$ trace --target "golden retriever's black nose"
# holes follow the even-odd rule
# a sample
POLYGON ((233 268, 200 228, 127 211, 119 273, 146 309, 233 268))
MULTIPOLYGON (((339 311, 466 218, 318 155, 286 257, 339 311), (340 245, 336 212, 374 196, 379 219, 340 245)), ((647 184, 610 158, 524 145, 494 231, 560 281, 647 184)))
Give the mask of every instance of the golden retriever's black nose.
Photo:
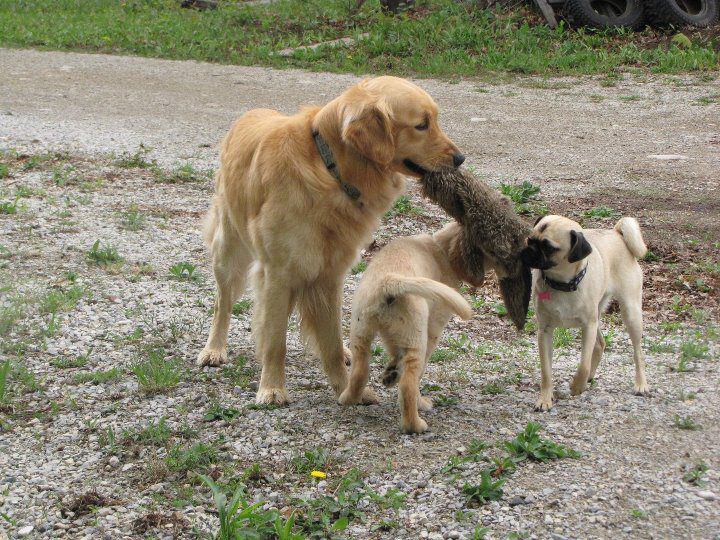
POLYGON ((465 156, 460 153, 458 153, 453 155, 453 163, 456 168, 457 168, 461 165, 462 165, 465 160, 465 156))

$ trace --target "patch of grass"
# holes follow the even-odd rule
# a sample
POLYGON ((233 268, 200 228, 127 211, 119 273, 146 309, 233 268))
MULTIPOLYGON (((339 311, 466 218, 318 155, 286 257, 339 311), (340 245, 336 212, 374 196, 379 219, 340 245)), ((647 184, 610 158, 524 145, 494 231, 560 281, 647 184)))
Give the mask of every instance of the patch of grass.
POLYGON ((168 425, 165 417, 161 417, 157 422, 151 420, 146 426, 134 431, 128 430, 123 432, 123 439, 130 442, 143 445, 162 447, 166 446, 172 435, 172 431, 168 425))
POLYGON ((643 519, 647 518, 647 512, 639 508, 635 508, 631 509, 631 516, 635 519, 643 519))
POLYGON ((193 282, 198 281, 201 277, 199 272, 197 272, 197 267, 190 263, 185 261, 172 265, 169 271, 171 278, 180 281, 189 281, 193 282))
POLYGON ((625 102, 633 102, 638 101, 642 99, 642 97, 638 95, 623 95, 618 97, 619 100, 625 102))
POLYGON ((366 261, 362 260, 360 260, 357 264, 352 267, 351 272, 352 275, 356 275, 362 273, 366 270, 368 265, 366 261))
POLYGON ((166 392, 177 385, 181 381, 183 374, 181 366, 179 361, 175 359, 166 360, 166 352, 162 349, 156 349, 148 352, 147 358, 133 365, 130 369, 135 375, 142 390, 147 394, 154 394, 166 392))
POLYGON ((133 231, 138 231, 144 229, 146 225, 146 218, 140 211, 136 204, 132 204, 127 211, 121 213, 121 227, 126 230, 133 231))
POLYGON ((391 217, 397 215, 417 215, 422 213, 421 209, 413 205, 412 201, 410 197, 406 195, 401 195, 395 202, 391 210, 388 211, 385 216, 386 218, 391 217))
POLYGON ((655 253, 648 249, 648 250, 641 260, 645 261, 646 262, 656 262, 660 261, 660 257, 655 254, 655 253))
POLYGON ((8 165, 4 163, 0 163, 0 179, 9 177, 10 175, 10 170, 8 165))
POLYGON ((213 403, 203 416, 203 420, 210 422, 217 421, 223 421, 230 422, 243 413, 238 408, 231 407, 227 408, 223 407, 218 403, 213 403))
POLYGON ((694 464, 686 466, 683 476, 684 481, 698 487, 706 485, 705 477, 705 473, 709 470, 709 466, 704 461, 700 460, 694 464))
POLYGON ((304 536, 296 533, 295 518, 293 513, 285 520, 276 509, 263 510, 264 501, 251 504, 247 501, 243 485, 236 487, 229 498, 221 487, 216 484, 211 477, 200 475, 201 480, 211 489, 214 508, 219 520, 219 528, 214 537, 219 540, 228 540, 272 538, 279 540, 304 540, 304 536))
POLYGON ((123 152, 113 160, 113 165, 120 168, 149 168, 157 165, 155 160, 148 160, 148 156, 150 149, 142 144, 139 147, 135 152, 123 152))
POLYGON ((667 353, 671 353, 675 352, 676 348, 672 343, 666 342, 653 342, 648 347, 649 351, 655 354, 667 353))
POLYGON ((121 371, 117 368, 113 368, 104 371, 102 370, 77 374, 73 379, 76 384, 92 383, 94 385, 102 384, 120 379, 122 375, 121 371))
POLYGON ((290 463, 292 469, 297 473, 303 475, 308 474, 314 470, 323 471, 327 464, 329 455, 328 451, 322 448, 313 448, 291 458, 290 463))
POLYGON ((437 348, 431 355, 429 359, 429 363, 438 364, 443 363, 455 360, 458 356, 458 352, 454 350, 447 349, 441 348, 437 348))
POLYGON ((123 260, 114 246, 108 244, 101 246, 100 240, 96 240, 87 253, 87 257, 90 263, 102 266, 106 266, 120 262, 123 260))
POLYGON ((543 462, 555 459, 566 458, 577 458, 581 456, 580 453, 564 445, 555 443, 547 439, 544 439, 539 436, 540 424, 529 422, 523 431, 519 433, 514 439, 504 442, 504 447, 516 461, 526 459, 543 462))
POLYGON ((88 363, 92 348, 87 353, 74 357, 57 357, 50 361, 51 365, 59 369, 69 369, 83 367, 88 363))
POLYGON ((451 456, 448 460, 447 464, 440 471, 445 474, 453 471, 463 464, 467 463, 485 461, 487 459, 484 453, 489 446, 486 442, 478 439, 472 439, 466 452, 461 455, 451 456))
POLYGON ((13 201, 0 201, 0 214, 9 215, 15 215, 18 210, 18 203, 20 198, 16 197, 13 201))
POLYGON ((635 33, 615 30, 576 33, 562 26, 555 29, 528 23, 525 10, 503 13, 451 0, 422 3, 412 16, 391 17, 382 13, 377 2, 367 2, 359 9, 354 1, 332 0, 309 2, 302 0, 283 0, 266 5, 248 5, 243 2, 222 2, 216 9, 199 12, 180 9, 179 3, 159 0, 97 3, 93 0, 37 0, 31 3, 0 3, 0 17, 4 29, 0 41, 3 46, 69 49, 248 65, 252 64, 359 73, 378 72, 456 77, 498 72, 548 75, 609 74, 600 84, 616 85, 623 67, 662 73, 716 70, 719 56, 712 37, 698 37, 679 44, 668 38, 656 47, 645 47, 635 33), (358 38, 355 44, 298 51, 287 58, 273 53, 283 49, 347 36, 358 38))
POLYGON ((165 464, 169 471, 183 475, 189 472, 195 473, 199 473, 206 470, 209 466, 217 462, 219 455, 218 450, 212 445, 201 442, 188 446, 184 446, 180 444, 173 445, 168 451, 168 455, 165 459, 165 464))
POLYGON ((41 314, 53 314, 62 311, 69 311, 75 308, 78 302, 86 293, 85 287, 77 285, 73 285, 65 288, 61 287, 50 291, 43 297, 40 300, 39 310, 41 314))
POLYGON ((451 396, 443 394, 434 397, 434 405, 438 407, 448 407, 456 405, 460 402, 459 398, 455 396, 451 396))
POLYGON ((505 387, 501 384, 497 382, 491 382, 486 384, 481 387, 481 394, 492 395, 497 395, 505 393, 505 387))
POLYGON ((10 391, 10 384, 9 384, 11 364, 9 359, 0 364, 0 409, 4 405, 6 405, 9 399, 10 391))
POLYGON ((169 171, 165 171, 158 167, 153 167, 153 174, 156 182, 160 183, 169 184, 191 183, 203 181, 209 177, 209 175, 198 170, 191 164, 187 163, 187 164, 177 166, 169 171))
POLYGON ((244 315, 248 314, 251 310, 253 304, 252 300, 248 299, 242 299, 242 300, 234 304, 232 308, 232 314, 236 316, 244 315))
POLYGON ((706 343, 690 340, 682 343, 680 349, 681 357, 689 360, 696 359, 706 359, 709 355, 709 345, 706 343))
POLYGON ((584 212, 583 216, 587 218, 610 218, 619 215, 615 210, 609 207, 605 206, 598 206, 584 212))
POLYGON ((553 348, 559 349, 560 348, 566 348, 574 342, 575 337, 571 330, 567 328, 559 327, 555 329, 553 337, 553 348))
POLYGON ((484 504, 490 501, 500 500, 503 495, 503 491, 502 487, 506 480, 503 478, 493 479, 488 472, 483 470, 481 473, 480 484, 473 484, 467 483, 463 485, 462 490, 463 494, 467 497, 469 501, 480 504, 484 504))
POLYGON ((692 431, 701 430, 702 426, 696 423, 691 417, 687 416, 682 417, 676 414, 673 419, 673 423, 676 428, 683 430, 688 430, 692 431))
POLYGON ((523 214, 546 215, 548 210, 547 206, 543 201, 539 200, 538 196, 541 190, 540 186, 536 185, 526 180, 519 184, 511 184, 501 183, 499 188, 501 193, 510 199, 514 204, 516 212, 523 214))
POLYGON ((231 362, 224 365, 222 369, 222 374, 224 379, 232 382, 234 386, 242 388, 248 388, 254 373, 252 369, 247 364, 247 358, 243 356, 236 356, 231 362))

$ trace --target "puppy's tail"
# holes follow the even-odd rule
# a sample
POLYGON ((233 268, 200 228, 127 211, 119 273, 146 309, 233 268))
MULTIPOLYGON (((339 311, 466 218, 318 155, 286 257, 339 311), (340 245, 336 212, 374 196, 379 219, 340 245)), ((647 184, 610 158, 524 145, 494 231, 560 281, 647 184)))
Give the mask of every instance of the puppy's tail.
POLYGON ((397 297, 407 294, 415 294, 431 301, 444 303, 455 313, 463 319, 470 319, 474 313, 467 301, 454 289, 442 283, 428 278, 418 277, 409 277, 391 273, 386 276, 381 291, 384 296, 383 301, 389 305, 397 297))
POLYGON ((614 228, 617 232, 621 234, 627 247, 633 256, 638 259, 644 257, 647 252, 647 248, 642 236, 639 224, 635 218, 627 217, 622 217, 616 224, 614 228))

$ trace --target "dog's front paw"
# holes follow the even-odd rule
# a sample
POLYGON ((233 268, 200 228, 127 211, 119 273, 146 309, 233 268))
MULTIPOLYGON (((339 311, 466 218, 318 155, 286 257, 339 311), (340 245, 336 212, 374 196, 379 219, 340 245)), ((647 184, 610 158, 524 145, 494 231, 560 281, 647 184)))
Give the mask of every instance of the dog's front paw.
POLYGON ((433 403, 431 399, 431 398, 424 396, 420 396, 418 399, 418 410, 426 412, 431 411, 433 407, 433 403))
POLYGON ((540 397, 536 403, 533 411, 540 412, 546 412, 552 409, 553 405, 553 401, 552 397, 540 397))
POLYGON ((286 389, 284 388, 260 387, 257 392, 255 400, 257 404, 266 405, 274 405, 283 406, 289 404, 289 398, 286 389))
POLYGON ((408 420, 409 421, 402 420, 402 429, 403 433, 407 434, 424 433, 428 428, 427 422, 418 416, 414 419, 408 420))
POLYGON ((362 405, 370 405, 379 403, 380 399, 374 390, 368 387, 366 387, 363 391, 361 398, 362 405))
MULTIPOLYGON (((350 391, 350 388, 346 388, 340 395, 337 400, 340 405, 345 405, 347 406, 360 404, 362 401, 363 395, 358 395, 355 393, 350 391)), ((367 388, 364 390, 368 390, 367 388)))
POLYGON ((227 351, 224 349, 213 349, 205 347, 198 356, 196 363, 199 367, 206 366, 212 366, 217 367, 223 364, 227 361, 227 351))
POLYGON ((634 388, 634 394, 638 396, 647 396, 650 394, 650 390, 648 385, 646 382, 640 383, 642 384, 635 383, 634 388))

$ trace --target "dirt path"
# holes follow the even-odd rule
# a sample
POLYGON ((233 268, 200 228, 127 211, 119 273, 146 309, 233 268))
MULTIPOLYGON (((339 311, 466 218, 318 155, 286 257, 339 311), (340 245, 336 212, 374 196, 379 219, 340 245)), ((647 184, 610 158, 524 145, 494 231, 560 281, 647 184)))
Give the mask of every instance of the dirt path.
MULTIPOLYGON (((437 408, 426 415, 431 431, 417 438, 400 435, 395 393, 380 387, 381 405, 346 409, 335 405, 316 360, 306 357, 293 321, 289 333, 288 387, 294 403, 287 409, 257 410, 251 405, 258 375, 248 331, 250 302, 237 305, 229 341, 235 362, 228 370, 197 371, 192 360, 206 338, 214 286, 197 229, 212 190, 208 171, 217 159, 216 143, 236 116, 250 107, 273 107, 289 113, 302 104, 325 102, 357 79, 349 76, 92 55, 0 50, 0 145, 10 176, 1 179, 0 203, 18 201, 0 213, 0 353, 11 360, 11 389, 0 409, 0 537, 8 536, 84 538, 195 537, 218 526, 206 489, 192 474, 206 471, 225 485, 244 483, 249 501, 262 500, 286 516, 294 510, 306 529, 349 512, 349 527, 339 535, 354 538, 470 538, 487 526, 487 538, 718 538, 720 527, 720 452, 717 294, 720 253, 717 217, 720 207, 720 83, 696 78, 622 81, 610 88, 596 80, 528 81, 500 85, 419 81, 440 103, 443 125, 468 155, 468 164, 493 182, 529 180, 539 185, 548 207, 583 218, 588 226, 609 226, 615 217, 583 217, 583 211, 602 205, 638 215, 658 261, 644 264, 648 288, 646 349, 651 397, 633 397, 631 351, 616 313, 605 317, 609 348, 596 385, 580 397, 569 398, 567 384, 577 363, 577 343, 571 335, 558 337, 555 379, 560 401, 550 414, 531 412, 539 388, 533 331, 517 337, 497 315, 497 298, 491 286, 470 296, 477 313, 473 321, 451 324, 423 382, 437 408), (523 460, 506 480, 502 497, 483 506, 468 500, 462 486, 479 484, 482 469, 501 470, 490 459, 508 455, 502 442, 514 438, 530 421, 542 424, 541 436, 581 451, 582 457, 541 463, 523 460), (156 392, 142 385, 139 376, 161 354, 175 367, 156 392), (114 159, 107 154, 135 153, 142 142, 161 166, 114 159), (175 279, 170 268, 183 261, 196 266, 197 279, 175 279), (89 252, 96 239, 117 248, 122 261, 89 252), (322 497, 337 494, 338 482, 351 502, 344 506, 322 497), (320 483, 308 476, 313 467, 329 473, 320 483), (690 473, 702 461, 709 467, 694 480, 690 473), (363 471, 362 483, 351 482, 352 468, 363 471), (480 453, 474 439, 490 445, 480 453)), ((445 217, 410 187, 410 203, 386 217, 376 239, 380 245, 395 236, 436 229, 445 217)), ((360 275, 346 279, 346 309, 360 275)), ((370 379, 378 387, 380 354, 370 379)))

